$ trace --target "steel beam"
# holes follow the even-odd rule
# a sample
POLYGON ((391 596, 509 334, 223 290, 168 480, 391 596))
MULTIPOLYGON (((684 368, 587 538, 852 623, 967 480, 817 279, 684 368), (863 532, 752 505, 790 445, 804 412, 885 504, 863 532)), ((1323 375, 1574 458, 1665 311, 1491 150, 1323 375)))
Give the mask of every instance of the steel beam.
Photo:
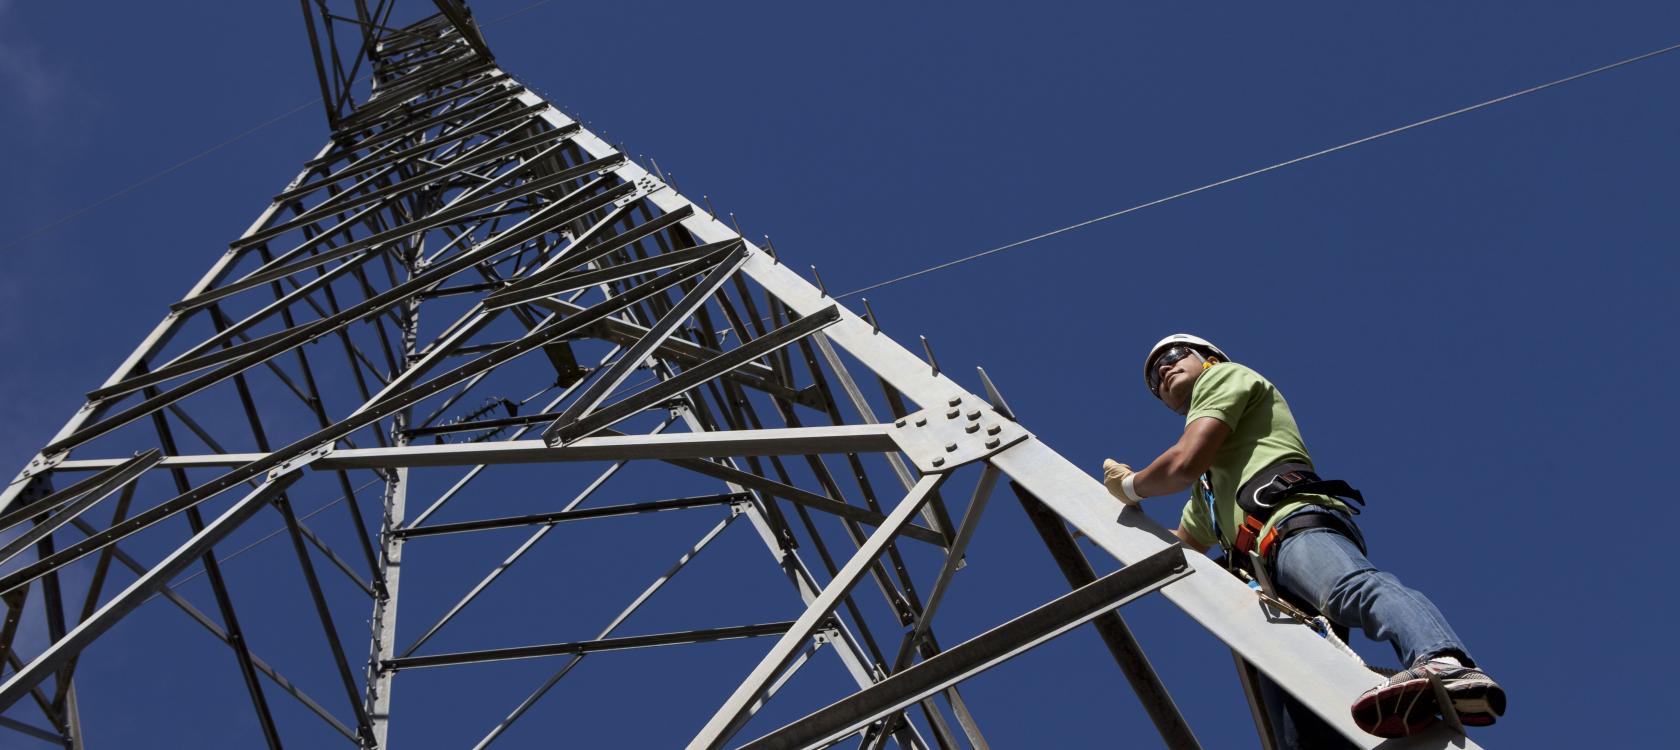
MULTIPOLYGON (((617 388, 667 339, 736 272, 746 255, 744 246, 737 243, 714 251, 727 253, 706 276, 691 288, 685 290, 682 299, 656 322, 643 337, 627 348, 616 361, 594 374, 593 379, 556 418, 555 423, 542 432, 542 439, 552 444, 565 435, 570 435, 566 442, 583 435, 568 430, 592 412, 613 390, 617 388)), ((691 262, 702 262, 713 254, 709 252, 695 257, 691 262)), ((612 424, 601 419, 601 426, 612 424)))
MULTIPOLYGON (((795 549, 780 538, 770 522, 771 515, 760 510, 756 505, 747 505, 741 512, 752 524, 766 548, 785 573, 808 608, 816 603, 823 594, 810 570, 795 549)), ((850 676, 860 688, 873 684, 879 676, 875 661, 868 661, 856 637, 844 621, 835 618, 822 633, 835 645, 834 652, 850 676)), ((794 660, 747 710, 751 714, 760 709, 769 698, 803 661, 804 656, 796 656, 794 660)), ((691 429, 705 429, 705 424, 693 410, 683 410, 680 414, 691 429)), ((848 606, 857 622, 859 632, 867 636, 867 629, 852 607, 848 606)), ((725 478, 731 490, 743 490, 746 486, 725 478)), ((715 465, 740 474, 748 474, 729 466, 715 465)), ((807 654, 820 643, 814 641, 802 654, 807 654)), ((926 747, 924 742, 911 747, 926 747)), ((774 507, 767 502, 764 507, 774 507)))
POLYGON ((48 676, 55 672, 101 634, 114 625, 201 556, 206 551, 262 508, 271 499, 300 477, 293 471, 270 479, 240 500, 94 614, 52 645, 0 686, 0 711, 4 711, 48 676))
MULTIPOLYGON (((707 380, 718 377, 746 363, 764 356, 817 331, 839 318, 835 307, 831 307, 759 337, 686 370, 649 388, 560 427, 555 433, 560 440, 570 442, 599 430, 642 410, 679 394, 707 380)), ((545 433, 544 438, 552 442, 550 435, 545 433)))
MULTIPOLYGON (((589 312, 542 328, 529 336, 424 383, 411 385, 399 379, 351 416, 267 456, 236 469, 82 542, 0 577, 0 592, 21 585, 114 541, 197 504, 233 486, 273 469, 308 456, 311 461, 327 453, 332 442, 454 385, 588 325, 628 305, 651 296, 698 273, 702 268, 670 272, 606 303, 591 308, 589 312)), ((124 415, 83 431, 115 429, 114 421, 138 418, 137 406, 124 415)), ((237 374, 237 369, 229 373, 212 373, 174 390, 179 391, 208 379, 237 374)))
MULTIPOLYGON (((780 482, 721 463, 699 459, 676 459, 668 461, 677 466, 790 501, 800 506, 815 509, 855 521, 877 526, 882 525, 885 517, 871 510, 841 502, 780 482)), ((944 536, 916 524, 907 524, 903 530, 904 536, 942 547, 948 543, 944 536)))
POLYGON ((643 435, 617 435, 588 437, 563 446, 550 446, 539 440, 409 446, 401 449, 350 449, 335 451, 320 461, 319 468, 329 469, 516 464, 614 460, 666 460, 748 456, 891 451, 897 448, 887 425, 842 426, 643 435))
POLYGON ((31 505, 44 514, 48 509, 53 510, 51 515, 40 518, 36 524, 0 547, 0 566, 14 556, 30 547, 107 497, 136 481, 142 473, 156 465, 162 456, 158 450, 151 449, 116 467, 101 481, 89 489, 79 498, 66 502, 50 496, 31 505), (61 503, 61 507, 52 508, 61 503))
MULTIPOLYGON (((158 323, 139 344, 106 379, 104 385, 112 385, 126 378, 161 348, 167 344, 180 329, 182 317, 171 314, 158 323)), ((0 490, 0 512, 9 511, 26 486, 28 478, 48 468, 57 461, 62 460, 62 456, 52 456, 44 449, 36 454, 13 482, 0 490)), ((210 268, 189 290, 188 297, 208 288, 225 276, 242 256, 240 252, 230 250, 215 261, 210 268)), ((58 440, 73 434, 99 415, 100 409, 90 402, 76 412, 60 429, 53 439, 58 440)), ((249 235, 272 220, 281 208, 280 202, 273 202, 246 228, 244 235, 249 235)), ((329 142, 321 148, 317 156, 325 155, 333 147, 329 142)), ((306 167, 294 178, 294 182, 307 176, 310 170, 306 167)))
MULTIPOLYGON (((724 377, 746 386, 808 406, 815 406, 802 392, 793 390, 782 383, 773 369, 761 363, 750 362, 728 372, 724 377)), ((673 337, 657 352, 660 357, 687 367, 713 359, 723 352, 673 337)), ((638 341, 648 330, 634 323, 609 317, 590 330, 590 334, 625 345, 638 341)), ((579 305, 550 298, 534 299, 535 305, 563 314, 575 314, 587 309, 579 305)))
MULTIPOLYGON (((1445 728, 1436 728, 1403 741, 1383 741, 1359 730, 1346 709, 1354 697, 1383 679, 1327 643, 1313 631, 1292 621, 1269 620, 1253 591, 1203 555, 1192 556, 1190 565, 1202 573, 1164 591, 1164 596, 1260 670, 1264 672, 1359 747, 1435 746, 1446 738, 1445 728)), ((1096 480, 1033 437, 993 457, 991 461, 1104 550, 1126 564, 1178 544, 1176 539, 1140 511, 1119 512, 1120 507, 1096 480)), ((1468 747, 1476 746, 1470 740, 1459 738, 1468 747)))
POLYGON ((398 670, 572 654, 581 654, 669 645, 694 643, 782 634, 792 626, 793 622, 775 622, 762 624, 613 638, 445 654, 400 657, 386 662, 388 668, 398 670))
MULTIPOLYGON (((1200 750, 1201 746, 1128 627, 1117 612, 1107 612, 1093 619, 1092 623, 1134 691, 1169 750, 1200 750)), ((1061 519, 1018 484, 1011 482, 1011 488, 1071 587, 1078 588, 1094 582, 1098 577, 1061 519)))
POLYGON ((862 729, 878 719, 1018 655, 1138 597, 1186 577, 1193 572, 1181 548, 1167 548, 1044 605, 772 733, 744 745, 741 750, 776 750, 824 746, 862 729))
POLYGON ((688 750, 714 750, 728 741, 750 717, 750 706, 758 700, 776 675, 791 663, 806 640, 812 636, 873 564, 886 545, 901 532, 944 479, 945 475, 931 475, 921 479, 895 508, 882 525, 823 589, 821 595, 809 605, 801 616, 739 686, 688 745, 688 750))
MULTIPOLYGON (((1251 592, 1228 576, 1203 575, 1167 597, 1215 635, 1247 657, 1253 656, 1266 672, 1361 746, 1374 747, 1376 739, 1357 730, 1345 712, 1348 702, 1378 679, 1303 627, 1265 621, 1251 592)), ((1099 483, 1035 439, 1028 439, 991 460, 1122 562, 1137 560, 1177 541, 1141 514, 1114 525, 1113 502, 1099 483)), ((924 407, 952 397, 977 398, 931 367, 922 359, 886 337, 869 322, 840 307, 841 318, 824 332, 836 345, 850 353, 884 381, 924 407)), ((741 271, 795 311, 808 315, 831 304, 826 294, 762 252, 756 252, 741 271)), ((734 231, 707 213, 683 223, 699 242, 721 241, 735 235, 734 231)), ((693 204, 673 191, 658 191, 648 198, 664 212, 693 204)), ((605 153, 613 147, 586 130, 572 140, 591 154, 605 153)), ((1432 731, 1416 740, 1422 747, 1442 741, 1445 735, 1432 731)), ((556 111, 544 115, 555 125, 572 122, 556 111)), ((1205 570, 1218 570, 1209 560, 1205 570)))
POLYGON ((739 503, 750 500, 750 496, 744 493, 726 493, 669 500, 644 502, 489 519, 405 528, 394 533, 408 539, 428 536, 541 524, 550 526, 571 521, 653 513, 739 503))
MULTIPOLYGON (((253 667, 351 742, 358 742, 353 730, 341 722, 323 707, 257 655, 251 653, 250 658, 253 667)), ((231 648, 235 647, 228 633, 169 586, 164 586, 154 595, 164 597, 223 643, 231 648)), ((105 549, 110 557, 120 562, 136 575, 145 575, 149 569, 124 551, 119 545, 112 545, 105 549)), ((94 534, 95 529, 78 518, 75 523, 81 532, 88 535, 94 534)), ((94 610, 90 607, 82 619, 86 620, 94 610)))
MULTIPOLYGON (((896 451, 915 457, 931 452, 896 442, 845 369, 842 352, 882 382, 893 413, 982 401, 880 332, 879 320, 859 318, 701 206, 490 64, 459 0, 435 0, 445 13, 400 30, 388 28, 391 0, 354 0, 354 12, 321 16, 329 36, 315 47, 337 133, 55 436, 0 495, 0 520, 38 517, 17 507, 24 488, 43 473, 89 472, 47 524, 74 523, 90 536, 0 575, 0 589, 15 592, 88 553, 126 561, 116 543, 241 484, 292 481, 301 466, 339 472, 369 467, 387 480, 380 530, 355 529, 377 573, 365 694, 357 696, 342 653, 332 657, 364 720, 359 733, 287 690, 364 746, 386 746, 397 668, 566 653, 568 663, 479 743, 489 744, 588 652, 624 645, 614 630, 664 579, 657 581, 593 641, 433 656, 412 653, 492 581, 495 571, 405 652, 396 650, 398 585, 407 538, 527 523, 542 525, 504 564, 510 564, 558 522, 728 502, 749 523, 808 607, 777 644, 695 740, 699 747, 722 745, 817 649, 820 632, 869 702, 887 694, 871 686, 901 665, 893 678, 973 673, 942 654, 929 629, 984 506, 983 491, 957 527, 937 497, 938 476, 917 478, 896 451), (224 455, 158 455, 155 468, 229 470, 130 518, 126 493, 107 529, 82 525, 95 490, 129 458, 67 458, 69 450, 127 452, 130 421, 213 400, 261 364, 309 407, 320 428, 279 448, 224 455), (728 494, 603 508, 566 507, 551 513, 427 526, 426 519, 487 467, 514 463, 613 462, 603 476, 654 459, 722 482, 728 494), (407 441, 455 415, 469 392, 541 386, 521 406, 557 389, 561 396, 520 422, 548 420, 563 447, 519 439, 417 447, 407 441), (535 349, 588 338, 616 345, 593 379, 531 385, 510 361, 535 349), (273 360, 330 334, 340 338, 358 397, 348 415, 328 408, 300 351, 301 383, 273 360), (883 656, 853 589, 868 574, 910 634, 896 660, 883 656), (457 465, 474 467, 410 525, 406 508, 410 469, 457 465), (900 536, 939 545, 946 561, 922 605, 907 556, 893 549, 900 536), (684 435, 621 436, 610 429, 616 419, 667 409, 692 430, 684 435), (872 486, 875 454, 883 454, 911 497, 883 510, 872 486), (650 361, 660 384, 612 403, 632 370, 650 361), (354 23, 363 49, 344 60, 330 35, 337 22, 354 23), (423 304, 456 321, 422 342, 417 323, 423 304), (828 454, 845 455, 862 502, 850 504, 828 454), (373 97, 352 103, 347 92, 363 63, 373 64, 373 97), (822 588, 797 551, 815 550, 830 583, 822 588), (835 427, 803 428, 798 405, 820 411, 835 427), (865 424, 846 426, 830 376, 865 424), (166 350, 173 337, 201 331, 207 316, 219 332, 166 350), (830 546, 836 520, 857 551, 830 546), (365 428, 380 447, 359 448, 348 439, 365 428), (245 317, 233 323, 222 315, 221 300, 245 317), (142 363, 174 354, 148 376, 142 363), (410 411, 422 404, 432 415, 417 422, 410 411), (263 285, 278 299, 255 300, 263 285)), ((1350 696, 1370 681, 1289 624, 1264 622, 1251 595, 1211 574, 1166 588, 1167 597, 1318 711, 1342 714, 1350 696)), ((1030 438, 999 453, 945 459, 955 465, 987 459, 1132 568, 1171 542, 1148 521, 1121 515, 1095 482, 1030 438)), ((0 686, 0 706, 31 695, 76 743, 73 659, 87 641, 139 603, 132 586, 95 612, 103 577, 97 571, 81 626, 57 639, 54 650, 0 686), (50 702, 37 686, 47 673, 60 676, 50 702)), ((349 572, 315 535, 289 516, 287 526, 328 640, 339 638, 304 544, 313 543, 349 572)), ((901 720, 903 706, 885 709, 865 744, 925 747, 919 722, 901 720)), ((960 744, 931 700, 922 704, 941 750, 960 744)), ((946 693, 972 747, 986 747, 955 689, 946 693)), ((173 555, 140 579, 164 596, 173 555)), ((225 515, 193 535, 188 548, 238 522, 225 515)), ((266 503, 247 496, 232 506, 241 515, 266 503)), ((1023 432, 995 397, 1003 428, 1023 432)), ((693 640, 703 631, 655 637, 693 640)), ((475 430, 515 426, 484 421, 475 430)))
MULTIPOLYGON (((693 545, 681 555, 675 563, 651 583, 607 624, 594 640, 598 641, 606 639, 627 619, 677 574, 741 515, 732 513, 710 529, 693 545)), ((475 750, 486 747, 503 733, 532 707, 555 685, 583 660, 586 654, 578 652, 528 696, 475 746, 475 750)), ((527 549, 538 537, 535 536, 520 549, 527 549)), ((504 569, 508 563, 504 563, 497 571, 504 569)))
POLYGON ((32 737, 59 747, 65 747, 65 737, 60 734, 23 722, 0 716, 0 727, 32 737))

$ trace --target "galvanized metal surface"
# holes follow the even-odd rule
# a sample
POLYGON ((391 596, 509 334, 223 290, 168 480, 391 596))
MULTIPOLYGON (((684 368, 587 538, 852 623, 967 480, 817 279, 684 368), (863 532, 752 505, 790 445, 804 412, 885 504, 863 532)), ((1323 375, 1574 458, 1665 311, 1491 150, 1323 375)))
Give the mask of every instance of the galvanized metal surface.
MULTIPOLYGON (((1144 569, 1176 553, 1164 531, 1138 514, 1121 515, 1100 484, 1046 447, 1006 406, 988 378, 982 399, 903 346, 842 304, 499 68, 461 2, 436 0, 437 14, 395 30, 389 1, 332 14, 303 1, 332 137, 0 494, 0 524, 26 534, 0 551, 21 561, 0 575, 8 611, 0 648, 19 663, 0 686, 0 733, 79 745, 82 721, 101 722, 103 707, 82 706, 74 686, 79 674, 98 674, 87 646, 156 595, 232 651, 270 747, 302 730, 277 718, 297 714, 335 742, 382 748, 428 716, 405 713, 396 689, 404 671, 555 657, 564 664, 478 733, 477 748, 502 738, 589 654, 638 647, 701 649, 717 639, 781 635, 765 655, 716 686, 686 694, 713 718, 683 732, 691 748, 724 747, 811 662, 832 652, 855 695, 845 722, 820 721, 813 743, 863 732, 867 747, 987 747, 981 724, 1011 717, 974 714, 957 682, 1153 587, 1364 747, 1380 746, 1351 727, 1346 704, 1375 678, 1298 625, 1267 620, 1246 588, 1200 557, 1176 560, 1169 576, 1144 569), (597 635, 437 652, 435 638, 556 528, 644 522, 657 511, 705 517, 699 541, 679 550, 656 549, 631 532, 625 548, 676 562, 624 607, 601 612, 597 635), (1075 617, 1058 604, 949 653, 939 647, 934 617, 960 569, 995 482, 1007 476, 1130 568, 1113 575, 1075 617), (786 583, 787 620, 727 618, 649 633, 621 633, 626 620, 739 518, 786 583), (312 697, 241 634, 232 601, 250 595, 217 573, 218 545, 255 536, 245 525, 259 516, 280 526, 310 603, 286 624, 298 637, 327 640, 313 665, 334 677, 312 697), (461 596, 403 566, 425 557, 429 538, 514 526, 537 527, 461 596), (458 499, 521 465, 567 480, 528 490, 522 512, 489 512, 458 499), (53 643, 37 654, 11 653, 25 600, 41 596, 53 643), (62 608, 59 572, 92 557, 101 571, 73 623, 62 608), (220 624, 170 587, 172 578, 203 564, 217 596, 220 624), (658 470, 673 490, 600 504, 599 488, 658 470), (349 513, 314 520, 297 513, 302 498, 339 497, 349 513), (137 578, 113 595, 101 588, 113 561, 137 578), (948 508, 940 489, 973 484, 965 505, 948 508), (127 551, 139 544, 170 551, 150 566, 127 551), (852 373, 875 376, 882 393, 868 393, 852 373), (117 509, 107 520, 94 514, 115 493, 117 509), (269 711, 276 701, 297 701, 306 711, 269 711), (338 570, 318 577, 316 555, 338 570), (185 516, 190 534, 165 522, 185 516)), ((1381 747, 1442 747, 1453 738, 1441 731, 1381 747)))

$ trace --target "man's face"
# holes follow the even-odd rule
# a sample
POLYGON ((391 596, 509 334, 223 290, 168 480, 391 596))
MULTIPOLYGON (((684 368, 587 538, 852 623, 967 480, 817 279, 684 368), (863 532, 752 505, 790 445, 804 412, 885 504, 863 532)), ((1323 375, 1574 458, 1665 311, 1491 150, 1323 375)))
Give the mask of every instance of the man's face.
POLYGON ((1190 397, 1194 383, 1204 371, 1202 355, 1193 351, 1176 361, 1170 361, 1172 352, 1168 350, 1151 365, 1159 380, 1158 394, 1163 403, 1174 412, 1181 414, 1187 413, 1190 397))

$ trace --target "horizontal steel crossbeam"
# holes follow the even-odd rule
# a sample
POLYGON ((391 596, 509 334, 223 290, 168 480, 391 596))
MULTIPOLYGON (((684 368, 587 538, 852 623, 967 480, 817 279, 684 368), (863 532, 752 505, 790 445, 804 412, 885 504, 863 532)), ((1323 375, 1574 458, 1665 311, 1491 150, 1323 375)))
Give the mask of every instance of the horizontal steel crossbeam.
POLYGON ((415 527, 397 530, 393 535, 406 539, 482 530, 542 524, 551 525, 573 521, 679 510, 730 504, 750 501, 751 496, 744 493, 721 494, 570 510, 415 527))
MULTIPOLYGON (((495 67, 459 0, 435 0, 444 13, 399 30, 389 28, 391 0, 333 15, 318 1, 337 85, 327 95, 334 141, 322 148, 0 496, 0 528, 38 521, 1 551, 0 586, 14 617, 0 626, 0 642, 15 633, 30 583, 43 578, 34 612, 59 611, 56 573, 84 555, 103 553, 78 624, 51 620, 48 649, 0 683, 0 710, 32 697, 54 727, 21 732, 79 737, 72 674, 85 646, 153 594, 164 596, 248 661, 248 684, 264 674, 351 741, 382 748, 393 720, 392 681, 397 670, 562 655, 553 674, 478 744, 488 745, 588 653, 765 635, 781 637, 694 739, 694 748, 721 748, 817 652, 835 654, 860 692, 753 743, 752 748, 819 744, 872 725, 862 747, 955 748, 961 743, 932 694, 943 689, 970 747, 987 746, 953 684, 1095 616, 1111 637, 1123 629, 1115 615, 1093 615, 1196 570, 1217 571, 1137 513, 1119 515, 1103 488, 1025 430, 986 381, 992 407, 856 315, 642 166, 495 67), (558 523, 710 506, 719 523, 591 640, 427 655, 413 654, 558 523), (268 504, 280 508, 356 719, 349 727, 253 655, 233 620, 223 629, 166 585, 268 504), (1064 520, 1130 566, 942 654, 930 628, 1001 473, 1045 500, 1038 522, 1059 533, 1064 520), (610 638, 652 593, 734 519, 745 519, 807 607, 798 621, 610 638), (434 585, 417 565, 402 583, 404 544, 421 537, 530 525, 527 540, 406 650, 397 651, 399 590, 434 585), (487 466, 582 462, 613 464, 563 509, 517 516, 425 524, 487 466), (110 457, 136 448, 134 421, 169 410, 215 452, 222 423, 189 418, 236 387, 260 451, 181 456, 170 440, 139 458, 110 457), (280 489, 307 469, 337 473, 373 583, 365 580, 292 513, 280 489), (579 509, 608 476, 642 470, 652 460, 692 473, 698 496, 579 509), (363 618, 365 599, 346 606, 315 583, 312 544, 374 598, 368 671, 352 676, 336 624, 363 618), (148 546, 166 535, 162 521, 245 485, 257 487, 223 514, 156 565, 145 569, 117 544, 144 531, 148 546), (308 421, 274 410, 274 450, 260 426, 276 405, 252 397, 245 380, 272 374, 306 404, 308 421), (935 489, 958 467, 986 463, 959 528, 935 489), (130 517, 127 509, 139 481, 155 470, 200 482, 130 517), (377 530, 366 523, 344 473, 369 469, 386 482, 377 530), (412 485, 409 469, 472 467, 414 518, 406 503, 441 470, 412 485), (840 355, 881 385, 893 418, 881 425, 840 355), (331 334, 342 339, 345 360, 312 371, 305 346, 331 334), (874 489, 883 456, 910 495, 886 509, 874 489), (102 605, 104 572, 117 559, 140 579, 102 605), (365 46, 346 62, 330 37, 333 22, 355 24, 365 46), (469 394, 520 405, 501 420, 463 406, 469 394), (124 492, 110 523, 99 529, 83 520, 103 496, 124 492), (496 429, 462 444, 408 445, 418 435, 496 429), (656 417, 670 416, 652 435, 619 435, 619 420, 656 417), (372 97, 356 102, 349 91, 364 63, 372 63, 372 97), (650 364, 660 382, 625 396, 628 375, 650 364), (865 610, 855 586, 869 578, 889 605, 865 610), (78 479, 67 489, 27 505, 54 473, 78 479), (543 365, 503 367, 540 348, 554 358, 558 379, 543 365), (898 553, 904 538, 940 546, 941 558, 898 553), (583 349, 608 351, 593 368, 576 366, 583 349), (88 536, 66 545, 55 537, 67 522, 88 536), (916 573, 912 564, 941 559, 937 578, 916 573), (349 438, 366 429, 382 447, 358 448, 349 438), (803 406, 835 427, 805 427, 803 406), (546 441, 519 439, 547 421, 546 441), (657 435, 680 419, 691 432, 657 435), (904 713, 919 702, 926 722, 904 713), (849 404, 836 403, 835 377, 849 404)), ((1372 678, 1295 625, 1265 621, 1241 584, 1211 573, 1165 587, 1164 596, 1346 733, 1345 700, 1372 678)), ((1435 733, 1392 743, 1388 750, 1441 741, 1435 733)), ((74 680, 103 678, 93 660, 74 680)), ((1179 746, 1194 743, 1178 719, 1179 746)))
MULTIPOLYGON (((876 424, 646 435, 607 435, 588 437, 564 446, 550 446, 537 439, 337 450, 317 460, 315 467, 321 470, 439 466, 459 466, 612 460, 708 458, 829 453, 865 453, 897 450, 888 426, 876 424)), ((159 467, 203 468, 242 466, 271 456, 267 453, 231 453, 162 457, 159 467)), ((125 459, 70 459, 56 467, 60 472, 105 470, 121 465, 125 459)))
POLYGON ((834 704, 743 746, 742 750, 780 750, 823 746, 860 730, 875 721, 1050 640, 1114 608, 1191 574, 1183 547, 1167 548, 926 660, 834 704))
POLYGON ((778 635, 787 631, 794 623, 790 621, 637 636, 630 636, 584 641, 445 654, 402 657, 386 661, 385 667, 395 670, 542 657, 567 654, 580 654, 773 635, 778 635))

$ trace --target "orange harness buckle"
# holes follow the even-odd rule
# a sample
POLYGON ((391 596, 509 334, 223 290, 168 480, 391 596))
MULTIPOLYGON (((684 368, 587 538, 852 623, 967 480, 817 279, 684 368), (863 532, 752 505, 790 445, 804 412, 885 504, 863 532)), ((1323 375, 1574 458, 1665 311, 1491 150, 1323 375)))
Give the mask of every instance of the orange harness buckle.
POLYGON ((1252 515, 1247 515, 1242 525, 1238 528, 1235 540, 1234 547, 1239 553, 1246 554, 1253 550, 1260 531, 1264 526, 1264 522, 1252 515))
POLYGON ((1247 554, 1252 550, 1256 551, 1259 556, 1263 558, 1267 557, 1279 538, 1279 529, 1275 526, 1267 531, 1263 537, 1259 534, 1265 527, 1265 522, 1252 515, 1247 515, 1236 536, 1234 547, 1240 553, 1247 554))

